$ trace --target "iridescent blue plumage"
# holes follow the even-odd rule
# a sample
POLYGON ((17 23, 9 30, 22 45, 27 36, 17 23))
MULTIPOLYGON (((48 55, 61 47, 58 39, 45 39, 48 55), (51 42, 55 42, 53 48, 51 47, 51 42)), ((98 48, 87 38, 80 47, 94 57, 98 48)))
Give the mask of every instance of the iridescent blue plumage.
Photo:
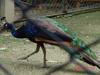
POLYGON ((5 25, 5 27, 10 29, 13 36, 17 38, 29 38, 34 37, 38 34, 38 30, 39 31, 35 25, 32 25, 34 24, 30 21, 27 21, 25 25, 21 26, 20 28, 16 30, 16 29, 13 24, 8 23, 4 24, 9 26, 6 27, 5 25))
POLYGON ((35 24, 31 21, 27 21, 25 26, 24 27, 25 36, 28 38, 35 37, 38 33, 39 29, 35 26, 37 25, 33 25, 35 24))

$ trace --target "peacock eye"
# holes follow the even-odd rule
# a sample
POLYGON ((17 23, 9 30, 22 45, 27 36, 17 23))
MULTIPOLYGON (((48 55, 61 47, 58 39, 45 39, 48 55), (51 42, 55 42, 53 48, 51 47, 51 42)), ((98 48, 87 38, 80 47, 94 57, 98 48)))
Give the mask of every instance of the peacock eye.
POLYGON ((4 25, 7 27, 7 24, 4 25))

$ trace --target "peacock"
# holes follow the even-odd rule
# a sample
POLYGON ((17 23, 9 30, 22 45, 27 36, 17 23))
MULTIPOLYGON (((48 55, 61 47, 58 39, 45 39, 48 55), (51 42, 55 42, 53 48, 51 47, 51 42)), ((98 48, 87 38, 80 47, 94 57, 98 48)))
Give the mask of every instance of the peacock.
MULTIPOLYGON (((0 18, 1 24, 4 28, 4 29, 8 29, 10 30, 12 35, 16 38, 26 38, 32 42, 36 43, 37 45, 36 50, 30 54, 26 56, 21 58, 21 59, 25 59, 24 60, 28 58, 32 55, 39 52, 40 48, 42 48, 43 54, 44 55, 43 58, 43 63, 44 63, 43 67, 47 67, 47 65, 46 60, 47 62, 46 55, 46 49, 44 45, 44 44, 48 44, 58 46, 60 47, 59 44, 60 43, 64 42, 65 44, 65 46, 67 46, 72 49, 75 49, 76 51, 81 50, 83 50, 83 46, 84 47, 87 45, 82 40, 78 38, 74 32, 68 28, 67 28, 61 23, 57 21, 56 21, 53 19, 45 17, 32 19, 27 19, 25 22, 20 28, 16 29, 14 24, 12 23, 7 22, 6 17, 2 17, 0 18), (55 36, 57 36, 53 38, 49 36, 51 34, 55 36), (58 36, 61 40, 56 41, 55 38, 56 40, 58 36), (48 30, 49 32, 47 35, 48 30)), ((76 56, 81 60, 91 65, 96 66, 99 68, 100 68, 100 64, 94 52, 88 47, 84 50, 84 52, 77 53, 77 55, 76 56)))

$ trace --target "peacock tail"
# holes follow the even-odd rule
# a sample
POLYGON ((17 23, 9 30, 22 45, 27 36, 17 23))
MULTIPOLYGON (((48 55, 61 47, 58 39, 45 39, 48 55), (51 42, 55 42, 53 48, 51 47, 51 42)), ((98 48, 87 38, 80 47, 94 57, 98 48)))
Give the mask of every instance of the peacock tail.
MULTIPOLYGON (((87 47, 85 42, 79 38, 77 36, 75 32, 74 32, 69 28, 65 26, 64 25, 64 24, 53 19, 45 17, 42 17, 42 20, 45 20, 49 22, 53 25, 57 27, 59 29, 71 36, 71 37, 73 40, 72 44, 75 46, 78 46, 82 48, 86 47, 87 48, 83 51, 86 53, 94 59, 97 59, 95 52, 94 52, 88 47, 87 47)), ((83 56, 80 54, 76 56, 80 59, 82 59, 83 56)))

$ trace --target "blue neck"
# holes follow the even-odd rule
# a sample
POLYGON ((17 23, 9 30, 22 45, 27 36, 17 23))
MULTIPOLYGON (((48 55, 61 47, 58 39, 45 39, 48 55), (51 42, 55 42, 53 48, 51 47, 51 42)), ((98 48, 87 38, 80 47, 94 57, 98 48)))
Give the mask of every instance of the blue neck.
POLYGON ((16 31, 14 26, 11 30, 12 35, 16 37, 16 31))
POLYGON ((12 33, 15 33, 16 31, 14 26, 13 25, 11 29, 10 29, 12 33))
POLYGON ((16 30, 14 25, 10 24, 9 23, 9 28, 13 36, 16 36, 16 30))

